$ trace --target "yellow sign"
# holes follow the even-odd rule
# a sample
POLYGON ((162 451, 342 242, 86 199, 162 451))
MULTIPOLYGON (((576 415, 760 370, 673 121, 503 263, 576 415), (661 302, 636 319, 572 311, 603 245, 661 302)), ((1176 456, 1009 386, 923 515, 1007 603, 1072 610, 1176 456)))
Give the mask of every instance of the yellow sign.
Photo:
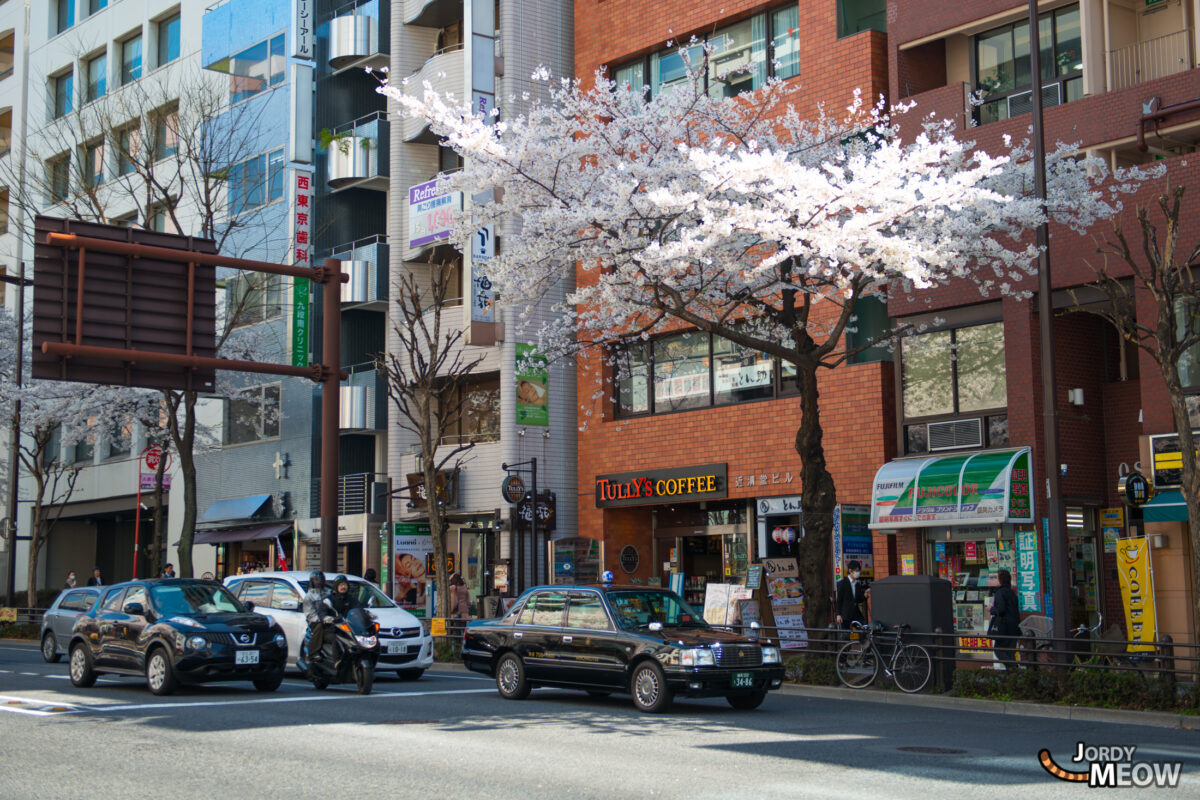
POLYGON ((446 636, 446 622, 445 618, 437 617, 431 618, 431 628, 430 632, 431 636, 446 636))
POLYGON ((1143 537, 1118 540, 1116 554, 1129 639, 1141 644, 1129 645, 1128 650, 1136 652, 1154 650, 1157 637, 1156 615, 1149 543, 1147 539, 1143 537))
POLYGON ((17 620, 17 609, 5 607, 0 609, 0 622, 6 622, 15 623, 17 620))
POLYGON ((901 554, 901 575, 916 575, 915 554, 901 554))
POLYGON ((1124 526, 1124 507, 1116 507, 1114 508, 1107 508, 1101 509, 1101 525, 1105 527, 1117 527, 1119 528, 1124 526))

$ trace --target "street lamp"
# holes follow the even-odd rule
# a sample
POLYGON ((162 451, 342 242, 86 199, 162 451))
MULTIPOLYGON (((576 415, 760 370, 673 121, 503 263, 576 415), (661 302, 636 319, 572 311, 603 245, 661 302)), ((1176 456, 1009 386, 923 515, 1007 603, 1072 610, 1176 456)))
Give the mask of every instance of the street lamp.
POLYGON ((1067 547, 1064 509, 1061 494, 1057 403, 1052 326, 1053 311, 1046 185, 1041 66, 1037 0, 1028 0, 1031 75, 1032 79, 1033 155, 1034 191, 1043 208, 1043 220, 1036 230, 1036 240, 1039 248, 1038 265, 1038 305, 1043 415, 1044 451, 1043 469, 1045 473, 1047 510, 1046 525, 1050 562, 1051 606, 1055 638, 1066 639, 1068 632, 1069 598, 1066 582, 1067 547))

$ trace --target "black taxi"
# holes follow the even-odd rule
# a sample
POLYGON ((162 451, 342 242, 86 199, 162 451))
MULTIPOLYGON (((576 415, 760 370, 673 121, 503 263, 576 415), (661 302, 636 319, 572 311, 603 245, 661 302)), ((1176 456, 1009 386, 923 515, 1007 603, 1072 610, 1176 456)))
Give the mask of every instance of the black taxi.
POLYGON ((602 586, 541 586, 526 591, 502 618, 470 621, 465 632, 462 656, 467 668, 494 676, 502 697, 523 700, 534 686, 547 686, 582 689, 595 696, 628 691, 638 709, 650 713, 666 711, 675 696, 702 697, 723 696, 736 709, 756 709, 770 690, 780 687, 784 674, 778 647, 712 627, 676 593, 656 587, 606 585, 602 586))

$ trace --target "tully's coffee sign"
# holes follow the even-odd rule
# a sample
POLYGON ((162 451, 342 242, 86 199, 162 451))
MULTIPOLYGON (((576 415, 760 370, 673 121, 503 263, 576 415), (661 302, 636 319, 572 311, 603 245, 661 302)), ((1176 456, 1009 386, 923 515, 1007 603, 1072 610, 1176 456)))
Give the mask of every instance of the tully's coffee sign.
POLYGON ((595 480, 596 507, 632 506, 726 498, 728 491, 726 463, 657 470, 650 470, 597 476, 595 480))

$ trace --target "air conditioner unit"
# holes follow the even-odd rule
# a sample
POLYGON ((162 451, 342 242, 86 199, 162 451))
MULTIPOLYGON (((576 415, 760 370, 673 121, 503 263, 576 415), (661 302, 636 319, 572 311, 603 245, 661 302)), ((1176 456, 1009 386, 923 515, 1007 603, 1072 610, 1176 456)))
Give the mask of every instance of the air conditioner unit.
MULTIPOLYGON (((1027 91, 1008 96, 1008 103, 1009 117, 1032 112, 1032 91, 1027 91)), ((1062 103, 1061 92, 1061 84, 1055 83, 1042 87, 1042 104, 1044 109, 1062 103)))
POLYGON ((936 451, 972 447, 983 447, 983 424, 980 418, 929 423, 927 426, 928 446, 930 451, 936 451))

